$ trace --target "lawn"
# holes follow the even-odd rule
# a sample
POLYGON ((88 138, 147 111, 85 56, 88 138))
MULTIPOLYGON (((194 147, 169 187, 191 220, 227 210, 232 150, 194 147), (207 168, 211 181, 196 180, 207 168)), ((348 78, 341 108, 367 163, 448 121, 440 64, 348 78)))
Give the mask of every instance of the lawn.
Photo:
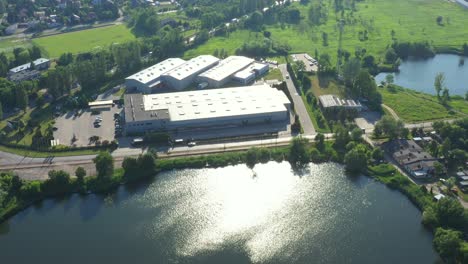
MULTIPOLYGON (((442 0, 396 0, 392 1, 384 0, 371 0, 357 3, 357 11, 352 14, 347 10, 345 17, 350 17, 349 22, 345 25, 343 37, 343 49, 348 50, 352 55, 357 48, 365 48, 368 54, 373 54, 378 60, 382 58, 387 46, 392 43, 391 31, 395 30, 395 38, 399 41, 428 41, 437 47, 447 46, 460 48, 467 41, 468 29, 466 22, 468 12, 457 4, 442 0), (368 41, 359 41, 358 32, 368 30, 368 41), (439 26, 435 21, 438 16, 443 16, 445 25, 439 26)), ((333 61, 335 61, 338 47, 338 29, 336 21, 340 14, 335 14, 331 1, 327 1, 329 13, 327 23, 319 26, 309 26, 307 14, 309 6, 303 6, 296 2, 292 4, 299 7, 303 18, 298 25, 286 25, 282 27, 278 24, 266 26, 266 30, 270 31, 272 40, 288 43, 292 48, 291 53, 307 52, 313 56, 316 49, 319 54, 326 52, 332 56, 333 61), (322 32, 328 32, 328 46, 324 46, 322 42, 322 32)), ((189 58, 203 53, 212 54, 215 48, 222 47, 231 54, 246 41, 259 37, 263 38, 262 33, 249 32, 245 30, 240 30, 227 37, 220 37, 212 38, 206 43, 186 53, 189 58)))
POLYGON ((263 77, 264 80, 275 80, 282 81, 283 79, 283 77, 280 70, 278 68, 274 68, 269 70, 268 74, 263 77))
POLYGON ((38 38, 33 39, 33 43, 42 48, 50 58, 57 58, 62 54, 68 52, 76 54, 93 50, 94 49, 105 48, 114 43, 121 43, 135 39, 135 37, 125 25, 116 25, 79 31, 51 36, 38 38))
POLYGON ((8 53, 13 52, 13 49, 16 48, 20 47, 27 48, 31 47, 32 45, 30 40, 22 38, 23 39, 17 38, 7 38, 9 39, 0 40, 0 52, 4 52, 8 53))
POLYGON ((344 98, 345 91, 343 86, 338 84, 335 79, 334 79, 330 77, 323 77, 319 78, 317 75, 310 75, 309 78, 311 81, 312 86, 311 89, 312 93, 317 97, 324 95, 330 94, 340 96, 340 97, 344 98))
POLYGON ((32 109, 28 109, 25 113, 22 111, 15 115, 1 121, 0 124, 0 131, 4 130, 7 124, 7 121, 19 121, 26 126, 20 133, 17 129, 6 134, 6 140, 8 143, 15 144, 30 146, 32 142, 32 137, 38 127, 40 127, 42 134, 44 135, 47 129, 53 122, 53 118, 52 107, 47 103, 43 108, 39 109, 36 108, 32 109), (34 120, 38 125, 32 128, 27 125, 30 120, 34 120))
MULTIPOLYGON (((459 113, 451 111, 438 102, 437 98, 434 96, 403 88, 397 87, 395 92, 391 92, 386 88, 378 88, 380 93, 382 94, 384 104, 385 104, 394 110, 400 118, 407 122, 417 122, 450 118, 457 118, 463 115, 459 113)), ((465 114, 468 114, 467 107, 468 109, 468 102, 461 100, 454 100, 452 104, 454 108, 459 109, 465 114)))

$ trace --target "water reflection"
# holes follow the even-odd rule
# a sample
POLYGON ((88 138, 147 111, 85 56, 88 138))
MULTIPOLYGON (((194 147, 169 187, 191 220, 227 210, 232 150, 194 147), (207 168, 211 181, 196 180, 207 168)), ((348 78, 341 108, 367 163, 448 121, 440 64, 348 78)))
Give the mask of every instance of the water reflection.
POLYGON ((403 195, 365 177, 350 178, 343 173, 343 168, 336 164, 309 165, 307 174, 298 175, 293 173, 289 164, 271 162, 255 166, 252 170, 243 165, 214 169, 174 171, 161 174, 156 180, 139 185, 119 188, 114 194, 106 196, 92 195, 82 197, 74 195, 59 203, 53 200, 46 201, 42 208, 30 209, 23 221, 18 222, 16 216, 11 222, 10 232, 0 236, 0 248, 5 249, 3 259, 19 263, 37 262, 62 263, 63 258, 71 259, 68 263, 98 262, 127 263, 131 262, 146 263, 312 263, 409 263, 431 263, 436 257, 431 247, 431 235, 420 226, 420 214, 403 195), (40 247, 28 239, 32 232, 36 238, 42 238, 40 247), (21 254, 24 247, 32 248, 27 255, 21 254), (77 253, 76 249, 87 254, 77 253))
MULTIPOLYGON (((399 68, 400 72, 392 74, 395 76, 394 82, 398 85, 407 88, 431 94, 435 94, 434 84, 434 80, 437 73, 442 72, 445 74, 445 83, 450 92, 450 95, 459 95, 464 96, 468 89, 466 85, 468 82, 468 63, 460 66, 460 57, 468 61, 468 57, 462 57, 450 54, 439 54, 432 58, 425 60, 411 60, 403 61, 399 68)), ((380 73, 375 78, 378 83, 385 80, 385 78, 388 73, 380 73)))

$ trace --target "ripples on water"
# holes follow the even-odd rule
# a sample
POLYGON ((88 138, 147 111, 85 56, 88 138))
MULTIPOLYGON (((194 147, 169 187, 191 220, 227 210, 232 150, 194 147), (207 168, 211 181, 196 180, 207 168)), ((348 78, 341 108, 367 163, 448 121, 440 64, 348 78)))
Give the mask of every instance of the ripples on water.
MULTIPOLYGON (((402 195, 364 177, 351 178, 344 175, 342 166, 335 164, 310 165, 310 171, 302 175, 293 174, 288 163, 271 163, 258 165, 252 170, 243 165, 214 169, 174 171, 163 173, 151 185, 138 188, 130 193, 123 187, 112 197, 103 198, 94 213, 73 225, 82 232, 78 236, 95 236, 96 241, 91 244, 109 243, 117 255, 124 254, 114 248, 130 250, 139 259, 138 263, 249 263, 402 263, 405 259, 413 263, 429 263, 436 257, 430 246, 431 235, 419 225, 420 214, 402 195), (401 256, 389 253, 400 251, 401 256), (402 234, 397 234, 391 229, 398 230, 402 234)), ((0 235, 0 247, 15 239, 15 229, 29 224, 13 222, 10 232, 5 238, 0 235)), ((50 215, 68 220, 77 216, 60 214, 57 207, 50 215)), ((113 263, 128 263, 125 257, 115 258, 113 263)), ((71 210, 77 210, 81 206, 71 205, 71 210)), ((91 251, 91 256, 99 259, 99 255, 91 251)))

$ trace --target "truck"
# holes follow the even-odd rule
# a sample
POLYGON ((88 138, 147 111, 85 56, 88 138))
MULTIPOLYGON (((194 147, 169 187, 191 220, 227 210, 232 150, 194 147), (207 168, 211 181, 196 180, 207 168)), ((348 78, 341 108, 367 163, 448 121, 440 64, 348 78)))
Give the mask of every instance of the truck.
POLYGON ((133 139, 131 144, 134 146, 136 146, 140 145, 144 143, 144 139, 142 138, 135 138, 133 139))

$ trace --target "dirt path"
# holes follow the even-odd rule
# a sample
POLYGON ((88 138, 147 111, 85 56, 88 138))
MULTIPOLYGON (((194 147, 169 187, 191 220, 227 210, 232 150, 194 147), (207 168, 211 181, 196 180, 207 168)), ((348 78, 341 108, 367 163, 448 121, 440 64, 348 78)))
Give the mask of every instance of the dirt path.
POLYGON ((400 120, 399 116, 396 113, 393 109, 388 106, 384 104, 381 104, 383 108, 386 108, 384 109, 388 110, 395 120, 400 120))

